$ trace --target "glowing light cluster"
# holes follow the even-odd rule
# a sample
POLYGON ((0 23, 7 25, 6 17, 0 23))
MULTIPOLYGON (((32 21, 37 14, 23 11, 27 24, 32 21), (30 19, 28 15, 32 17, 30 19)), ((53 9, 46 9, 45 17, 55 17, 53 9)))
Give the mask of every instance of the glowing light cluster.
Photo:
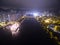
POLYGON ((43 21, 46 23, 51 23, 53 21, 51 19, 47 19, 43 21))
POLYGON ((49 23, 50 21, 49 20, 45 20, 45 23, 49 23))
POLYGON ((18 31, 16 31, 19 26, 19 23, 17 23, 13 24, 10 28, 10 30, 13 32, 11 33, 16 33, 18 31))
POLYGON ((38 16, 38 13, 33 13, 34 17, 38 16))

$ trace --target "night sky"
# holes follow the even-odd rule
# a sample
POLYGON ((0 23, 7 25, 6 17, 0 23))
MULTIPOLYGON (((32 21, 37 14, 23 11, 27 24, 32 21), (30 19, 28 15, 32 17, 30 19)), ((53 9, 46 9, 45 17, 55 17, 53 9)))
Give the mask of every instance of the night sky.
POLYGON ((60 8, 60 1, 58 0, 0 0, 0 7, 16 7, 29 8, 60 8))
POLYGON ((37 10, 35 9, 41 10, 45 10, 46 9, 50 11, 50 12, 54 12, 56 15, 60 15, 60 0, 0 0, 0 12, 3 11, 7 12, 11 9, 9 8, 17 8, 19 10, 18 8, 25 10, 32 9, 37 10))

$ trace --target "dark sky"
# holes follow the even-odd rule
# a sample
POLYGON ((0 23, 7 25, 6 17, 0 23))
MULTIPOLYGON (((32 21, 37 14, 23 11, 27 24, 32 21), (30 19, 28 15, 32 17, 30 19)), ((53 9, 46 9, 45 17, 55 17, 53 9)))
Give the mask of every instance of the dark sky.
POLYGON ((58 0, 0 0, 0 7, 10 7, 8 6, 13 7, 17 7, 30 8, 59 8, 60 6, 60 1, 58 0))

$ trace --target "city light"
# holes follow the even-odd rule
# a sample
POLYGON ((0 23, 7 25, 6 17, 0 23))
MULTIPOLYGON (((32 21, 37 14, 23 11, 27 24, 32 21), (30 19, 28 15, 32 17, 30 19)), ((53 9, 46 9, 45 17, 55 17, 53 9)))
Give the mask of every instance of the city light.
POLYGON ((19 27, 19 23, 17 23, 13 24, 10 28, 10 29, 12 33, 12 34, 17 32, 17 28, 19 27))
POLYGON ((36 13, 33 13, 34 17, 38 16, 40 14, 36 13))
POLYGON ((43 21, 46 23, 51 23, 53 21, 51 19, 47 19, 43 21))
POLYGON ((50 21, 49 20, 45 20, 45 23, 49 23, 50 21))

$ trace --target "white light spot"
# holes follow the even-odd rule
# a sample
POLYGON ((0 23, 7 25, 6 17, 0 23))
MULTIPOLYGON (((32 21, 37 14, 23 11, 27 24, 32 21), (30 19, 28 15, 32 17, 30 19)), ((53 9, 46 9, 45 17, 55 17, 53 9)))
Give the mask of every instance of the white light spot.
POLYGON ((35 17, 38 16, 38 13, 33 13, 33 14, 35 17))

